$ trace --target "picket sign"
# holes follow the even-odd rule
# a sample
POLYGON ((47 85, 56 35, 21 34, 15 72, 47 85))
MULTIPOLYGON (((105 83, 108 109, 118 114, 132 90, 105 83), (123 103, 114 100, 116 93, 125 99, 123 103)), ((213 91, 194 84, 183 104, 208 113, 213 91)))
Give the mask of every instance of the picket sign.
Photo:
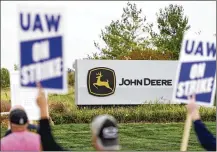
POLYGON ((1 112, 1 116, 8 115, 9 115, 9 112, 1 112))
MULTIPOLYGON (((10 83, 11 101, 11 107, 15 106, 16 105, 21 105, 25 110, 27 114, 29 120, 31 121, 40 120, 40 110, 36 102, 37 97, 38 93, 38 90, 30 88, 20 88, 19 85, 19 78, 20 72, 18 71, 11 71, 10 74, 10 83)), ((45 94, 46 98, 48 98, 48 94, 45 90, 45 94)))
MULTIPOLYGON (((179 62, 177 70, 175 86, 173 92, 173 100, 178 102, 187 104, 189 102, 188 97, 195 94, 195 100, 198 105, 211 107, 214 103, 215 94, 216 86, 216 37, 210 36, 198 35, 200 36, 185 35, 182 44, 180 55, 179 62)), ((189 114, 187 114, 184 131, 181 147, 181 151, 186 151, 187 149, 190 132, 192 120, 189 114)))
POLYGON ((20 84, 19 82, 21 88, 28 88, 37 89, 36 84, 38 82, 40 82, 45 90, 49 93, 57 93, 64 94, 68 92, 67 81, 67 72, 65 68, 65 56, 64 51, 65 47, 64 32, 64 8, 46 6, 22 5, 18 5, 18 15, 17 13, 18 20, 18 24, 15 26, 18 27, 19 54, 20 84))
POLYGON ((216 44, 215 37, 194 37, 185 37, 182 44, 182 49, 180 53, 180 57, 179 62, 177 69, 176 80, 174 89, 173 94, 173 100, 182 103, 188 103, 188 97, 193 94, 197 95, 196 96, 196 101, 199 105, 206 106, 213 106, 214 102, 216 85, 216 44))

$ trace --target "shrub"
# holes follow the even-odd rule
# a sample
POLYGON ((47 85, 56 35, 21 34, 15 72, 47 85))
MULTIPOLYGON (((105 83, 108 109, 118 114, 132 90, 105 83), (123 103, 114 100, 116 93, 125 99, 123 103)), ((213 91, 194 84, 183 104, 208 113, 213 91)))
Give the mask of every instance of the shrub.
POLYGON ((160 51, 158 51, 150 49, 145 49, 147 50, 137 50, 130 52, 127 56, 123 56, 118 59, 123 60, 173 60, 174 58, 174 53, 169 51, 164 52, 160 51))
POLYGON ((0 112, 9 112, 11 108, 11 104, 9 102, 5 101, 1 101, 0 104, 1 102, 1 111, 0 112))
MULTIPOLYGON (((186 109, 184 105, 177 105, 155 104, 149 104, 141 105, 134 107, 105 107, 97 108, 93 109, 84 107, 85 108, 80 109, 71 106, 66 102, 60 103, 62 102, 54 102, 54 101, 49 105, 50 109, 50 115, 52 119, 55 124, 81 123, 90 123, 95 116, 103 114, 108 114, 112 115, 117 119, 119 123, 132 123, 136 122, 159 123, 182 122, 184 122, 186 118, 186 109)), ((201 107, 200 110, 201 117, 203 121, 216 121, 216 110, 215 108, 211 108, 201 107)), ((7 119, 7 116, 3 116, 6 117, 1 119, 7 119)))
POLYGON ((75 80, 74 76, 74 72, 68 72, 68 85, 70 86, 74 86, 75 80))
POLYGON ((10 92, 10 88, 5 88, 1 90, 1 100, 10 102, 11 96, 10 92))
POLYGON ((217 97, 215 93, 215 95, 214 106, 216 106, 216 101, 217 97))
POLYGON ((51 102, 51 104, 49 104, 50 111, 57 113, 61 113, 67 111, 67 109, 68 111, 67 106, 60 102, 51 102))
POLYGON ((2 116, 1 117, 1 121, 0 119, 1 123, 1 128, 4 127, 2 128, 7 128, 8 126, 9 121, 8 120, 8 116, 6 115, 2 116))
POLYGON ((1 79, 1 88, 6 88, 10 86, 10 80, 9 71, 5 68, 1 68, 1 77, 0 75, 1 79))
MULTIPOLYGON (((103 114, 108 114, 112 115, 117 119, 119 123, 143 122, 153 123, 158 122, 184 122, 186 118, 186 109, 184 105, 162 104, 147 104, 136 106, 131 106, 125 107, 121 106, 117 107, 117 106, 106 107, 92 108, 94 107, 89 108, 87 107, 79 108, 74 105, 74 89, 71 87, 69 90, 69 94, 63 95, 56 95, 50 94, 48 98, 49 101, 50 115, 52 119, 55 124, 72 123, 90 123, 95 116, 103 114)), ((216 108, 209 108, 201 107, 200 111, 202 120, 205 121, 216 121, 216 108)), ((9 111, 10 107, 10 102, 3 100, 1 103, 1 111, 9 111)))
MULTIPOLYGON (((134 107, 109 107, 92 109, 90 108, 85 108, 79 109, 75 107, 73 108, 68 105, 69 104, 61 103, 56 103, 51 106, 55 107, 57 108, 51 108, 50 112, 53 120, 55 124, 72 123, 90 123, 95 116, 102 114, 108 114, 112 115, 117 119, 119 123, 142 122, 147 122, 151 123, 160 122, 184 122, 186 118, 186 109, 184 105, 177 105, 155 104, 147 104, 134 107)), ((214 108, 209 108, 201 107, 200 111, 201 115, 203 121, 216 121, 216 109, 214 108)))

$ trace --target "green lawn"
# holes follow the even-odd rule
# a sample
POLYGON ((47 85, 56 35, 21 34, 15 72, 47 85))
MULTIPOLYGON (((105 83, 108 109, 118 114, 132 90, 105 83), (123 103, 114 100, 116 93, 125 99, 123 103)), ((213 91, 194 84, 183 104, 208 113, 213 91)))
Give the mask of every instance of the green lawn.
MULTIPOLYGON (((97 115, 102 113, 106 113, 114 115, 118 121, 123 122, 126 118, 126 122, 138 119, 138 121, 146 120, 148 122, 157 122, 158 119, 164 120, 164 119, 170 122, 175 120, 182 122, 186 115, 186 111, 183 107, 170 105, 144 105, 144 107, 133 108, 120 108, 116 109, 112 108, 108 109, 84 109, 78 110, 74 104, 74 89, 70 88, 68 94, 64 95, 54 95, 56 94, 49 95, 49 103, 63 103, 68 108, 64 108, 58 112, 62 107, 61 105, 56 105, 52 106, 57 109, 52 112, 53 114, 57 114, 63 116, 68 116, 63 118, 71 119, 68 122, 84 122, 89 122, 92 120, 92 116, 97 115)), ((153 151, 179 151, 182 138, 184 123, 151 123, 147 124, 137 123, 125 123, 120 125, 120 137, 122 148, 122 150, 130 150, 153 151)), ((91 145, 91 138, 90 129, 88 124, 65 124, 57 125, 53 126, 54 135, 57 141, 65 148, 69 150, 78 150, 87 151, 94 150, 91 145)), ((216 116, 216 110, 208 109, 202 109, 201 113, 203 117, 203 120, 214 121, 212 122, 206 122, 207 126, 213 134, 216 134, 216 124, 215 120, 216 116)), ((192 129, 189 144, 188 151, 205 151, 200 146, 196 138, 194 131, 192 129)), ((1 92, 1 100, 10 101, 10 92, 8 88, 1 92)), ((3 127, 1 130, 1 137, 5 133, 5 129, 3 127)), ((57 121, 57 115, 55 118, 57 121)))
MULTIPOLYGON (((119 128, 120 132, 120 137, 122 148, 122 150, 130 150, 153 151, 180 151, 180 145, 182 137, 184 124, 182 123, 176 123, 162 124, 164 123, 156 124, 145 124, 138 123, 134 124, 120 124, 119 128)), ((54 135, 58 143, 59 143, 65 148, 69 150, 80 150, 84 151, 91 150, 95 150, 91 146, 90 138, 91 139, 89 124, 66 124, 64 125, 55 125, 53 128, 54 135)), ((188 151, 204 151, 200 146, 196 138, 195 134, 192 129, 191 132, 189 144, 188 151)), ((206 122, 207 126, 214 135, 216 132, 216 122, 206 122)), ((1 129, 3 133, 6 129, 1 129)))

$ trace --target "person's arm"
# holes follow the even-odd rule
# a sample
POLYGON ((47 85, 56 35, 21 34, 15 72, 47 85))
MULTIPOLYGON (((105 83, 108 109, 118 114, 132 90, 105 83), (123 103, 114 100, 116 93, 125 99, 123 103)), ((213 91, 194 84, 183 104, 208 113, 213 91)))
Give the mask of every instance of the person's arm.
POLYGON ((54 139, 52 134, 51 132, 51 128, 49 122, 49 116, 47 100, 46 100, 44 92, 42 90, 41 86, 37 86, 39 87, 39 94, 37 98, 37 103, 40 109, 40 114, 41 116, 39 124, 39 133, 41 137, 41 141, 42 147, 44 151, 64 151, 62 147, 58 145, 54 139))
POLYGON ((38 133, 38 126, 31 124, 28 125, 28 130, 34 133, 38 133))
POLYGON ((199 112, 199 105, 198 107, 195 101, 195 94, 190 100, 188 105, 187 106, 188 113, 189 113, 192 119, 194 125, 194 129, 198 139, 200 143, 203 148, 209 151, 216 151, 216 138, 210 133, 201 120, 201 118, 199 112))
POLYGON ((8 130, 7 130, 4 136, 5 137, 13 132, 11 132, 11 129, 10 129, 8 130))
POLYGON ((208 151, 216 151, 216 139, 208 130, 200 119, 196 120, 194 122, 194 129, 197 135, 197 137, 199 141, 203 148, 207 150, 208 151))
POLYGON ((49 119, 45 118, 44 118, 40 120, 40 124, 39 133, 41 137, 42 146, 44 151, 63 151, 63 148, 56 143, 51 132, 50 124, 49 123, 49 119))

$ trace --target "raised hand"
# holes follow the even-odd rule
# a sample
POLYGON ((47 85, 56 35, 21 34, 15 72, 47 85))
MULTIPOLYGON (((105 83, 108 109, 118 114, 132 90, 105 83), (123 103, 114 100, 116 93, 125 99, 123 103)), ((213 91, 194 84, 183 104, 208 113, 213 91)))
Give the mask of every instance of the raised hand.
POLYGON ((38 95, 36 101, 37 99, 37 103, 40 109, 41 117, 42 118, 49 118, 48 107, 48 103, 43 89, 40 83, 37 83, 38 91, 38 95))
POLYGON ((193 96, 188 98, 189 102, 188 105, 186 105, 187 110, 190 115, 192 118, 192 120, 196 120, 200 119, 199 111, 199 107, 196 103, 196 99, 195 95, 191 95, 193 96))

